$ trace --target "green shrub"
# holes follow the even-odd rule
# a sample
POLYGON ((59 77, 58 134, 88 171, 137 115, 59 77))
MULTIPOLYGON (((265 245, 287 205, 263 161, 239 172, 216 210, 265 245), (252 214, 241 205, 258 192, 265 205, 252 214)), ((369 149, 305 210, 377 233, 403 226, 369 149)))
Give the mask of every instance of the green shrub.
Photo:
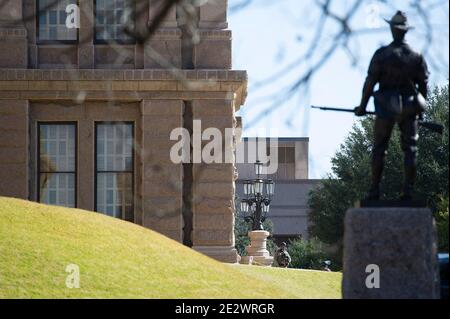
POLYGON ((436 224, 437 228, 438 242, 439 252, 449 252, 449 208, 448 202, 449 204, 449 198, 443 198, 440 203, 438 207, 439 211, 435 215, 436 224))
POLYGON ((291 241, 288 246, 288 251, 292 259, 290 267, 293 268, 306 269, 310 269, 323 270, 325 261, 330 259, 326 252, 324 251, 322 243, 316 239, 305 240, 301 239, 296 239, 298 240, 291 241))

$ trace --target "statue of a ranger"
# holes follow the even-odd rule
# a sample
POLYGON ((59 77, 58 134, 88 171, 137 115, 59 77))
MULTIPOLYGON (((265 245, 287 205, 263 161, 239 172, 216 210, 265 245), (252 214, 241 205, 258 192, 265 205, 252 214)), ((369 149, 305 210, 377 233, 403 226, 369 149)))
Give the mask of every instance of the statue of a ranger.
POLYGON ((380 185, 384 163, 385 154, 387 150, 390 137, 395 124, 398 123, 401 133, 401 144, 404 155, 404 182, 402 200, 412 200, 414 185, 416 177, 416 162, 418 131, 418 122, 422 117, 425 107, 425 100, 427 96, 427 85, 429 74, 426 63, 422 55, 414 51, 405 41, 405 35, 411 28, 408 23, 405 13, 398 11, 390 20, 386 20, 390 25, 394 42, 377 50, 372 58, 363 90, 360 106, 355 109, 355 115, 362 116, 366 114, 366 109, 370 96, 374 96, 376 118, 374 129, 374 142, 372 154, 372 175, 371 188, 367 200, 378 200, 380 196, 380 185), (379 83, 379 90, 374 93, 374 86, 379 83))

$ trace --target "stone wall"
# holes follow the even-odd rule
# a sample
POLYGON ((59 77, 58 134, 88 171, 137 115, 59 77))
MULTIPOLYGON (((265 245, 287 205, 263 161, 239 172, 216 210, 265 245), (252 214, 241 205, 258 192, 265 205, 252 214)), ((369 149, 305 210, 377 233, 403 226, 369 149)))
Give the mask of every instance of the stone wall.
POLYGON ((0 195, 21 198, 27 198, 28 194, 28 148, 29 144, 28 131, 28 122, 29 104, 27 100, 0 100, 0 195))
MULTIPOLYGON (((44 100, 40 101, 32 100, 29 107, 29 125, 24 127, 30 137, 29 148, 26 156, 29 160, 29 192, 25 198, 35 201, 37 197, 36 175, 37 171, 37 122, 70 121, 77 121, 78 142, 77 149, 78 153, 77 182, 77 208, 95 211, 94 196, 95 191, 93 182, 95 178, 94 166, 95 156, 94 150, 95 128, 95 121, 120 121, 133 122, 135 131, 135 147, 137 155, 140 153, 142 142, 141 110, 138 102, 112 101, 87 101, 79 104, 72 101, 63 101, 53 102, 44 100)), ((141 183, 141 171, 142 163, 140 157, 135 155, 135 202, 135 216, 134 221, 140 223, 142 214, 141 205, 142 198, 141 183)))
MULTIPOLYGON (((0 108, 3 131, 13 130, 13 132, 0 135, 0 151, 6 169, 1 172, 0 194, 36 200, 33 160, 29 164, 29 158, 33 158, 35 143, 34 125, 38 121, 78 121, 79 140, 84 146, 79 148, 78 156, 84 160, 78 172, 79 186, 78 207, 93 210, 92 162, 84 159, 93 159, 92 130, 94 121, 115 120, 130 120, 135 122, 137 131, 135 173, 135 222, 159 232, 180 242, 184 241, 183 200, 183 183, 192 183, 193 202, 191 239, 193 248, 221 261, 236 262, 238 257, 234 249, 234 164, 195 164, 192 169, 193 181, 184 180, 182 164, 173 164, 170 159, 170 149, 176 142, 168 139, 172 129, 185 125, 183 117, 185 110, 185 101, 192 101, 193 119, 202 120, 202 128, 215 127, 224 135, 227 128, 234 129, 236 124, 235 111, 245 97, 246 73, 239 71, 186 70, 180 72, 189 84, 177 79, 170 71, 157 70, 48 70, 0 69, 0 108), (74 103, 81 93, 85 100, 80 104, 74 103), (113 111, 107 106, 112 103, 118 107, 113 111), (14 144, 14 152, 8 148, 14 144)), ((230 140, 223 140, 223 150, 233 151, 235 142, 233 135, 230 140)))
MULTIPOLYGON (((194 180, 193 203, 194 220, 193 225, 193 248, 201 252, 213 254, 222 260, 231 261, 236 261, 236 251, 234 247, 234 199, 235 195, 234 164, 225 162, 225 152, 234 150, 234 140, 226 138, 225 129, 234 129, 236 124, 234 116, 234 102, 230 100, 217 100, 211 101, 195 100, 193 104, 193 112, 194 120, 201 119, 202 130, 212 127, 218 129, 222 136, 222 156, 220 164, 194 164, 193 173, 194 180)), ((202 146, 209 142, 203 141, 202 146)))
MULTIPOLYGON (((94 28, 94 0, 79 1, 80 15, 80 27, 78 31, 78 40, 71 44, 60 44, 54 43, 50 46, 36 39, 36 18, 34 14, 36 9, 36 0, 4 0, 12 3, 5 6, 0 13, 3 20, 13 23, 21 22, 13 27, 5 22, 0 22, 0 40, 17 54, 11 55, 0 55, 0 67, 63 68, 69 65, 74 68, 127 69, 164 69, 168 67, 182 68, 182 38, 184 37, 183 22, 177 19, 176 8, 172 8, 154 35, 143 44, 112 44, 96 43, 93 32, 94 28), (22 23, 22 3, 23 5, 23 15, 28 18, 22 23)), ((226 0, 208 2, 199 8, 198 20, 200 41, 192 46, 194 69, 231 69, 231 31, 225 30, 228 25, 226 19, 227 4, 226 0)), ((137 18, 135 22, 137 31, 143 33, 154 20, 160 9, 162 0, 139 1, 136 6, 137 18)))
POLYGON ((15 68, 27 68, 27 31, 22 22, 22 0, 3 0, 0 10, 0 68, 4 68, 8 67, 15 68))
MULTIPOLYGON (((171 146, 176 142, 169 139, 170 130, 186 125, 186 103, 191 105, 194 119, 201 119, 203 127, 216 126, 221 132, 236 125, 235 113, 246 99, 247 72, 231 70, 231 31, 227 29, 227 0, 207 2, 198 9, 199 41, 186 47, 183 41, 189 36, 175 9, 171 10, 152 38, 141 44, 100 44, 94 40, 94 0, 79 1, 81 26, 78 32, 78 41, 71 43, 41 43, 36 37, 36 0, 4 0, 10 2, 0 12, 0 195, 36 200, 34 157, 36 144, 35 127, 37 121, 46 120, 78 121, 79 142, 85 146, 79 149, 78 156, 84 160, 83 168, 78 171, 79 186, 78 203, 80 208, 93 210, 93 163, 92 126, 95 121, 128 119, 135 122, 136 131, 135 184, 135 213, 134 222, 156 230, 180 242, 189 242, 196 249, 222 261, 236 262, 238 257, 234 249, 234 164, 200 164, 190 167, 172 163, 169 158, 171 146), (189 187, 194 198, 190 222, 183 219, 183 196, 189 187), (118 114, 106 107, 112 103, 120 106, 118 114), (190 180, 185 174, 189 169, 192 176, 190 180)), ((135 22, 138 31, 143 32, 154 19, 162 0, 141 1, 137 10, 140 14, 135 22)), ((226 141, 224 148, 234 150, 234 141, 226 141)))
POLYGON ((183 112, 183 105, 181 100, 144 100, 142 103, 142 115, 143 139, 142 150, 143 176, 143 190, 142 194, 143 200, 143 225, 168 236, 175 240, 182 242, 183 238, 182 227, 183 229, 182 210, 182 195, 183 185, 182 164, 174 164, 170 159, 170 150, 175 142, 169 139, 170 132, 174 129, 183 126, 182 116, 183 112))

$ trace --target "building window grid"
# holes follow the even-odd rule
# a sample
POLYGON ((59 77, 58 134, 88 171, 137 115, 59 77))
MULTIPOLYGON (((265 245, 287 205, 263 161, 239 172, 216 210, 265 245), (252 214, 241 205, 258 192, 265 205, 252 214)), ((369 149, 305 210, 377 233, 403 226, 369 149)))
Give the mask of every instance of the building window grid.
POLYGON ((130 42, 134 39, 124 32, 124 27, 128 24, 133 27, 133 18, 134 10, 132 5, 134 1, 126 0, 96 0, 95 5, 95 37, 97 41, 103 41, 114 40, 119 41, 130 42))
POLYGON ((53 6, 46 10, 43 9, 52 4, 55 0, 38 0, 38 41, 77 41, 77 28, 72 28, 70 29, 66 27, 66 7, 70 4, 77 4, 77 0, 60 0, 53 6))
POLYGON ((69 207, 76 207, 76 124, 72 123, 71 124, 55 123, 49 124, 39 123, 39 170, 38 174, 39 192, 39 201, 43 203, 69 207))
MULTIPOLYGON (((286 180, 295 179, 295 147, 289 146, 279 146, 278 149, 278 168, 276 173, 270 175, 270 178, 277 180, 286 180)), ((267 154, 271 153, 269 147, 267 150, 267 154)))
POLYGON ((132 213, 133 207, 133 177, 134 173, 133 166, 133 123, 96 123, 96 211, 115 217, 124 219, 132 213))

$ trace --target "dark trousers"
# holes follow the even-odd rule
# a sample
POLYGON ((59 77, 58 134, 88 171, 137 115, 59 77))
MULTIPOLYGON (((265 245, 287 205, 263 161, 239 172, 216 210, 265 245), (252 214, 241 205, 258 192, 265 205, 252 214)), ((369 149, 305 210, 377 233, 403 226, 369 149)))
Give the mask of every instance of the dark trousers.
POLYGON ((416 175, 416 163, 418 132, 418 119, 414 116, 409 116, 398 119, 391 119, 377 118, 375 122, 374 133, 374 143, 372 155, 372 191, 377 193, 381 180, 385 157, 392 131, 396 123, 398 123, 401 133, 401 145, 404 155, 404 160, 405 176, 403 193, 409 195, 412 191, 414 186, 416 175))

